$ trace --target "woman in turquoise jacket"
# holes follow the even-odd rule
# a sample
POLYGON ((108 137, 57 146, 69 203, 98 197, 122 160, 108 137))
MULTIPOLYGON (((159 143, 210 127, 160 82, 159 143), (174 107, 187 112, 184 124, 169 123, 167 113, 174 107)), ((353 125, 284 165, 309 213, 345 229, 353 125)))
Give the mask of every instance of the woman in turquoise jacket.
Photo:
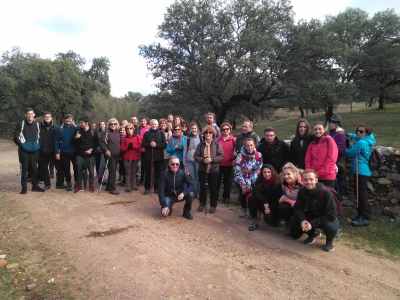
POLYGON ((186 142, 186 136, 183 135, 182 129, 180 125, 174 125, 173 129, 173 133, 169 140, 168 139, 166 150, 170 154, 171 158, 172 156, 176 156, 179 158, 180 162, 180 169, 183 169, 183 152, 184 146, 186 142))
POLYGON ((370 223, 370 215, 371 213, 367 198, 368 182, 371 175, 371 171, 368 164, 371 153, 371 147, 375 145, 376 143, 374 136, 372 127, 366 124, 360 124, 356 130, 356 134, 349 133, 349 136, 353 139, 355 139, 355 143, 349 148, 345 149, 345 155, 351 159, 351 171, 356 179, 356 159, 358 162, 358 187, 355 183, 354 193, 357 194, 357 188, 358 190, 358 209, 357 207, 358 214, 357 218, 353 219, 351 224, 358 227, 363 226, 368 226, 370 223))

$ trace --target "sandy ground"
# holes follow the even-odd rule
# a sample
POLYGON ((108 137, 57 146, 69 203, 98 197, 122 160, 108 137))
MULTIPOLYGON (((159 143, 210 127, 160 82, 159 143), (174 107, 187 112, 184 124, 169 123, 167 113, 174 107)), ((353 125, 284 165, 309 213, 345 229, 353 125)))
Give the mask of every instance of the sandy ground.
POLYGON ((194 220, 188 221, 181 216, 183 207, 181 203, 175 205, 172 216, 164 219, 159 214, 160 210, 157 195, 143 196, 143 187, 132 194, 125 193, 123 188, 119 188, 121 195, 113 196, 103 190, 100 194, 87 192, 77 193, 55 190, 52 182, 53 188, 43 193, 32 193, 29 186, 28 195, 19 195, 19 168, 16 146, 10 141, 0 139, 0 164, 1 200, 4 207, 22 212, 13 220, 18 232, 18 240, 26 242, 39 257, 40 250, 34 250, 33 245, 39 241, 43 247, 59 255, 59 260, 53 260, 53 274, 48 274, 48 278, 55 277, 55 282, 69 282, 82 291, 72 295, 77 298, 96 299, 400 299, 400 263, 371 256, 362 250, 355 250, 345 245, 340 238, 335 241, 335 250, 329 254, 321 249, 326 239, 318 239, 314 245, 303 245, 306 236, 297 241, 282 235, 283 228, 272 228, 260 222, 260 227, 254 233, 247 230, 251 222, 248 218, 239 219, 237 206, 220 203, 215 214, 197 213, 197 199, 192 211, 194 220), (67 263, 74 266, 75 272, 66 272, 64 267, 67 263), (107 230, 126 229, 119 233, 108 235, 107 230), (86 237, 94 232, 99 232, 98 237, 86 237))

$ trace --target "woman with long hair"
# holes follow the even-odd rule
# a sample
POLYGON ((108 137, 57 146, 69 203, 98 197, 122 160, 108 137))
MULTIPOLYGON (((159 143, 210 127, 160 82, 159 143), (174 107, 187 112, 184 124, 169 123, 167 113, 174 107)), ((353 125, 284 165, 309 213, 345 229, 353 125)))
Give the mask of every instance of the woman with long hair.
POLYGON ((232 183, 232 176, 233 168, 237 154, 234 150, 235 148, 236 138, 232 134, 232 126, 228 123, 223 123, 220 128, 222 135, 216 138, 216 139, 222 146, 224 153, 224 160, 220 164, 219 171, 218 185, 217 189, 219 194, 222 178, 223 177, 224 190, 222 196, 224 203, 229 203, 230 199, 230 195, 232 183))
POLYGON ((357 227, 364 226, 368 226, 370 223, 370 216, 371 212, 367 197, 368 183, 372 173, 369 167, 369 161, 371 154, 371 147, 375 145, 376 143, 373 132, 373 128, 367 124, 361 124, 357 126, 356 134, 350 133, 349 136, 353 139, 355 139, 355 143, 349 148, 345 149, 345 155, 351 159, 351 171, 354 175, 357 184, 355 184, 354 193, 359 196, 357 210, 358 214, 356 218, 352 219, 352 225, 357 227))
POLYGON ((219 163, 223 160, 224 156, 223 150, 221 144, 215 141, 216 132, 213 126, 207 126, 203 133, 204 137, 204 141, 198 144, 194 154, 194 159, 199 165, 198 175, 200 184, 200 205, 198 209, 198 213, 204 211, 206 205, 207 189, 206 183, 208 183, 210 190, 210 206, 209 213, 215 213, 217 205, 218 196, 217 185, 219 173, 219 163))
POLYGON ((261 169, 260 175, 257 179, 254 185, 251 196, 248 199, 248 203, 251 219, 252 217, 252 222, 248 229, 253 232, 258 227, 258 223, 257 212, 260 211, 264 216, 264 220, 267 224, 271 225, 276 224, 279 216, 278 209, 278 202, 280 198, 282 193, 280 177, 276 171, 272 166, 268 164, 264 164, 261 169))
POLYGON ((190 125, 190 131, 191 135, 187 136, 187 141, 184 145, 183 156, 183 165, 188 169, 190 176, 194 183, 195 188, 194 193, 196 198, 198 198, 199 191, 198 176, 198 171, 199 167, 198 163, 194 159, 194 154, 196 150, 198 145, 201 141, 201 133, 200 135, 198 124, 193 121, 190 125))
POLYGON ((247 211, 246 207, 247 207, 246 199, 251 192, 256 181, 260 173, 261 168, 263 164, 263 159, 261 153, 256 151, 255 143, 252 138, 248 138, 244 140, 244 145, 237 156, 236 161, 234 168, 234 179, 240 191, 240 199, 242 208, 239 217, 243 219, 246 215, 247 211))
POLYGON ((305 161, 305 169, 312 169, 317 173, 319 178, 319 182, 321 182, 325 185, 334 188, 335 184, 337 169, 336 163, 338 155, 338 149, 336 144, 334 140, 329 136, 325 130, 323 122, 316 122, 313 127, 314 133, 314 140, 310 144, 307 150, 305 161))
POLYGON ((308 147, 313 137, 310 133, 310 124, 304 119, 300 119, 296 126, 296 130, 295 135, 291 141, 290 146, 289 153, 290 155, 289 160, 292 164, 301 169, 305 170, 305 158, 308 147))

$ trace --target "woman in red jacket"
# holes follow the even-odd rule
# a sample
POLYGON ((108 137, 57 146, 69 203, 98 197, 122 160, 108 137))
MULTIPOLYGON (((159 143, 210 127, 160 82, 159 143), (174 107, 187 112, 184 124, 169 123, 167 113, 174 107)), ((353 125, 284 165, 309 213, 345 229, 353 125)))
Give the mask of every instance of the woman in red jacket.
POLYGON ((217 188, 219 194, 222 178, 224 178, 224 186, 223 195, 222 195, 224 203, 229 203, 230 199, 230 194, 232 182, 232 174, 233 168, 237 154, 234 150, 236 141, 236 138, 231 134, 232 128, 229 123, 223 123, 220 128, 222 135, 216 138, 216 139, 221 145, 223 149, 224 154, 224 158, 222 162, 220 162, 218 183, 217 188))
POLYGON ((139 135, 135 134, 134 129, 134 124, 128 123, 125 127, 126 131, 126 135, 121 138, 121 150, 123 153, 123 157, 125 169, 125 173, 127 187, 126 188, 126 192, 131 192, 131 190, 139 190, 136 186, 136 172, 140 158, 140 152, 142 141, 139 135))
POLYGON ((314 140, 310 144, 307 150, 305 161, 305 168, 314 170, 318 175, 318 181, 323 183, 325 185, 334 188, 335 184, 337 169, 336 163, 338 156, 338 149, 336 143, 326 132, 324 126, 323 122, 318 122, 313 125, 314 136, 314 140))

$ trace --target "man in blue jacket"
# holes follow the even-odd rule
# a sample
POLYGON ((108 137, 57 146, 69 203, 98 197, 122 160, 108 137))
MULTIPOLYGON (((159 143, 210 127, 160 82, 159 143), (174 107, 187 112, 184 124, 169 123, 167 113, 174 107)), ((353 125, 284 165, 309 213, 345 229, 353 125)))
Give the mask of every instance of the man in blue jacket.
POLYGON ((175 156, 171 156, 169 160, 169 167, 171 168, 161 173, 159 182, 158 191, 159 200, 161 207, 161 214, 165 217, 171 215, 172 211, 172 207, 175 202, 186 200, 183 210, 183 217, 191 221, 193 218, 190 212, 192 204, 194 197, 193 188, 194 190, 194 183, 186 173, 179 169, 180 163, 179 158, 175 156))
POLYGON ((69 191, 72 191, 72 185, 71 180, 72 180, 70 168, 70 162, 73 166, 75 182, 76 182, 76 167, 75 162, 76 158, 75 141, 75 136, 77 132, 77 129, 73 122, 73 116, 70 114, 65 114, 64 119, 64 124, 58 127, 57 127, 54 138, 55 165, 57 171, 56 182, 56 189, 61 189, 65 188, 69 191), (64 176, 67 184, 68 185, 64 186, 64 176))

